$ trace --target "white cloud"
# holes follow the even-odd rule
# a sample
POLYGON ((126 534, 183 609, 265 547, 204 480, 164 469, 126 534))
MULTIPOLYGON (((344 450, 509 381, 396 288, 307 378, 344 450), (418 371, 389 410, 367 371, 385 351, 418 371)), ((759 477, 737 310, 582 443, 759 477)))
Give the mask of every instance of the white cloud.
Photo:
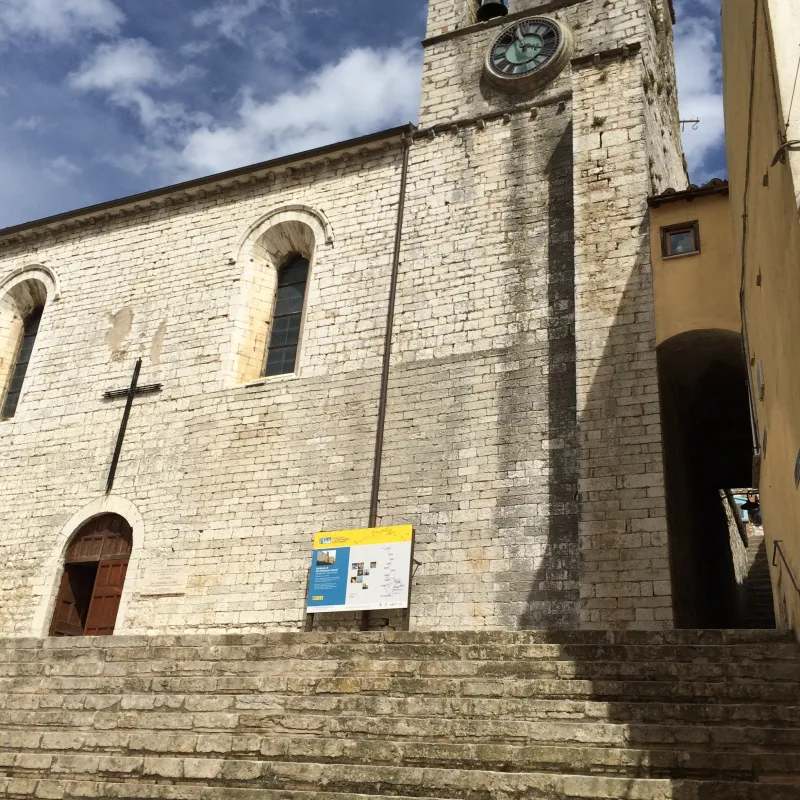
POLYGON ((78 175, 82 173, 81 168, 68 158, 62 155, 48 161, 45 165, 44 173, 46 177, 57 183, 62 184, 67 183, 78 175))
POLYGON ((215 26, 222 36, 243 44, 247 31, 245 21, 265 5, 266 0, 222 0, 209 8, 199 11, 192 15, 192 22, 196 27, 215 26))
POLYGON ((186 58, 193 58, 203 54, 210 50, 212 46, 211 41, 188 41, 179 48, 180 54, 186 58))
POLYGON ((174 81, 166 69, 156 48, 145 39, 128 39, 110 44, 101 45, 89 60, 85 62, 78 71, 70 76, 69 80, 72 87, 84 90, 104 90, 110 93, 126 93, 148 85, 165 85, 174 81))
POLYGON ((21 36, 38 36, 53 42, 67 41, 79 33, 88 31, 112 34, 117 32, 125 17, 121 10, 110 0, 0 0, 0 40, 21 36))
POLYGON ((301 27, 298 22, 298 13, 314 13, 314 8, 301 8, 290 0, 218 0, 214 4, 194 13, 190 19, 196 28, 211 29, 214 35, 235 43, 266 61, 285 62, 293 58, 291 43, 301 38, 301 27))
MULTIPOLYGON (((695 131, 689 125, 683 136, 684 148, 693 182, 705 181, 714 176, 707 172, 703 164, 710 153, 724 144, 724 119, 720 47, 715 27, 707 17, 689 16, 689 6, 685 2, 678 10, 678 22, 675 32, 675 50, 681 119, 700 119, 701 123, 695 131)), ((703 8, 691 7, 696 11, 719 14, 719 0, 691 0, 703 8)))
POLYGON ((17 119, 13 125, 14 130, 29 132, 34 132, 41 129, 45 124, 45 118, 38 116, 29 116, 31 117, 17 119))
POLYGON ((339 141, 416 118, 419 96, 419 54, 410 47, 379 50, 364 48, 351 51, 336 64, 325 67, 294 90, 262 103, 246 92, 233 124, 201 125, 186 136, 176 156, 179 167, 184 176, 210 173, 339 141))
POLYGON ((157 102, 149 93, 174 81, 155 50, 141 41, 119 51, 120 46, 105 46, 69 81, 76 89, 104 91, 113 103, 135 109, 147 131, 147 142, 133 152, 101 155, 103 160, 136 175, 154 170, 164 182, 191 178, 341 141, 415 119, 419 101, 420 54, 411 46, 382 49, 363 48, 350 51, 342 59, 299 82, 296 88, 263 102, 250 90, 244 89, 233 121, 223 123, 206 114, 189 111, 182 104, 157 102))
POLYGON ((185 113, 182 104, 173 102, 160 102, 153 98, 149 90, 177 85, 195 72, 189 68, 176 72, 171 70, 160 52, 150 43, 143 39, 126 39, 99 46, 91 57, 76 72, 69 76, 69 83, 73 88, 83 91, 97 91, 106 94, 113 104, 133 110, 145 128, 154 131, 164 122, 180 117, 185 113))

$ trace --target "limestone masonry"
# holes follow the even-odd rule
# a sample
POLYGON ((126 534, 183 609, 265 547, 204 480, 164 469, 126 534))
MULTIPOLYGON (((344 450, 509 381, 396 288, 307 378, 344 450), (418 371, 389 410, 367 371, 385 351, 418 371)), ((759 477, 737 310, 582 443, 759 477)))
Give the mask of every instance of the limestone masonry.
MULTIPOLYGON (((306 581, 314 532, 367 527, 399 203, 403 206, 377 524, 414 524, 417 559, 410 620, 412 629, 667 628, 673 626, 656 365, 647 195, 686 184, 679 135, 670 14, 666 0, 511 0, 509 17, 545 14, 572 31, 572 63, 534 94, 507 94, 488 87, 483 76, 485 54, 506 21, 474 24, 467 0, 430 0, 419 128, 404 128, 57 219, 0 232, 0 380, 7 381, 26 304, 46 295, 45 310, 16 415, 0 424, 0 635, 25 637, 47 635, 68 542, 84 523, 104 512, 120 514, 133 528, 133 546, 115 632, 128 634, 292 631, 303 625, 306 581), (260 378, 280 263, 294 251, 312 259, 297 368, 291 375, 260 378), (143 358, 140 384, 163 384, 162 390, 135 398, 112 493, 104 492, 126 398, 103 400, 104 392, 128 387, 136 359, 143 358), (157 567, 185 576, 185 586, 170 594, 148 594, 147 573, 157 567)), ((319 619, 320 626, 355 626, 353 618, 319 619)))

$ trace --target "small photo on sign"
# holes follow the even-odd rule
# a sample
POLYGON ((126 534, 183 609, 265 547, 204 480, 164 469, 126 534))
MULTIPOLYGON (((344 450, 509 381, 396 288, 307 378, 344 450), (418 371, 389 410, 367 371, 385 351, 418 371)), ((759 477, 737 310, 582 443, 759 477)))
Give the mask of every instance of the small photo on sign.
POLYGON ((371 562, 370 565, 370 569, 375 569, 377 566, 377 562, 371 562))
POLYGON ((367 589, 369 588, 367 584, 363 584, 362 587, 362 589, 367 589))
POLYGON ((356 584, 357 582, 357 578, 353 576, 353 577, 350 578, 350 583, 352 584, 356 584))
POLYGON ((317 558, 317 565, 331 565, 335 564, 336 560, 336 550, 328 550, 326 551, 318 551, 317 558))

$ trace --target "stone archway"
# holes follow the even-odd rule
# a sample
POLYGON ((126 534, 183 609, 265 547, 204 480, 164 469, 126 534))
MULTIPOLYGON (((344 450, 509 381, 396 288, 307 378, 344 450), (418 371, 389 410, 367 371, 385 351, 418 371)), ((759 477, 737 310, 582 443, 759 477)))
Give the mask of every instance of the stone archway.
POLYGON ((726 516, 719 490, 751 485, 753 447, 748 400, 747 375, 740 334, 731 331, 710 329, 689 331, 672 337, 658 347, 658 357, 667 508, 676 628, 734 628, 741 626, 739 593, 726 516))
POLYGON ((51 636, 101 636, 113 634, 119 610, 132 549, 132 528, 124 518, 116 514, 104 514, 83 525, 72 538, 66 550, 57 598, 49 631, 51 636))
MULTIPOLYGON (((232 325, 231 341, 223 354, 223 383, 227 388, 263 379, 280 268, 289 256, 296 254, 310 261, 309 274, 313 274, 317 255, 320 250, 334 247, 334 236, 330 223, 322 212, 303 205, 290 205, 274 209, 251 224, 241 237, 230 258, 230 264, 242 264, 241 277, 236 279, 240 286, 232 298, 229 315, 232 325)), ((312 288, 310 283, 305 301, 309 302, 312 288)))

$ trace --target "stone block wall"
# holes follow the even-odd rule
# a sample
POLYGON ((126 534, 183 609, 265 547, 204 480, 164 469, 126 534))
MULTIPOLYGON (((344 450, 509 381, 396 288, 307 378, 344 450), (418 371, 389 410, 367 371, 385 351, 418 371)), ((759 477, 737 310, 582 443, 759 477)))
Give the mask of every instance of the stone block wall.
MULTIPOLYGON (((562 529, 580 531, 580 556, 552 562, 579 568, 581 626, 664 627, 672 624, 671 592, 663 478, 663 468, 646 198, 651 191, 685 186, 675 89, 671 23, 661 0, 616 0, 609 2, 539 2, 520 0, 510 3, 510 12, 545 13, 569 27, 574 37, 574 63, 540 91, 529 96, 502 94, 487 86, 482 76, 485 53, 502 28, 494 25, 463 28, 427 42, 421 120, 429 125, 490 115, 500 109, 516 118, 521 106, 539 105, 532 127, 538 131, 553 127, 552 116, 541 111, 558 103, 568 116, 571 141, 563 144, 573 158, 572 203, 560 212, 573 215, 574 254, 562 252, 560 269, 570 273, 574 296, 568 313, 576 314, 569 371, 574 374, 577 395, 571 406, 561 406, 571 436, 559 437, 566 448, 564 460, 580 485, 570 495, 571 480, 558 480, 558 502, 574 516, 562 529)), ((506 145, 500 138, 495 149, 507 148, 508 158, 535 165, 541 149, 525 139, 506 145)), ((530 214, 535 216, 537 185, 527 177, 521 182, 532 190, 517 195, 530 214)), ((522 526, 532 542, 549 538, 522 526)), ((543 394, 541 381, 530 395, 543 394)), ((561 536, 567 551, 573 539, 561 536)), ((556 214, 548 210, 551 229, 556 214)), ((536 223, 526 220, 521 229, 536 223)))
POLYGON ((417 532, 418 567, 413 616, 437 627, 573 627, 577 624, 578 564, 574 463, 575 413, 572 230, 572 144, 570 108, 555 104, 544 108, 535 122, 528 113, 435 136, 422 136, 413 144, 392 363, 381 507, 382 522, 413 521, 417 532))
POLYGON ((134 526, 134 556, 144 555, 127 582, 121 631, 211 630, 295 626, 302 620, 305 583, 313 535, 317 530, 362 527, 367 524, 378 393, 398 196, 400 153, 397 138, 390 149, 275 175, 240 188, 210 193, 67 231, 0 248, 0 277, 28 264, 43 263, 60 274, 63 295, 46 309, 20 409, 14 419, 0 423, 0 629, 9 634, 41 634, 46 626, 70 520, 102 499, 125 400, 103 401, 103 391, 128 387, 136 357, 144 357, 141 383, 164 383, 163 393, 139 398, 134 405, 112 497, 132 504, 142 519, 141 530, 134 526), (240 237, 263 213, 293 204, 321 209, 330 221, 335 241, 318 243, 312 266, 300 374, 227 388, 224 368, 235 332, 230 314, 246 264, 231 263, 240 237), (150 599, 138 595, 148 565, 187 568, 190 582, 185 596, 150 599))
MULTIPOLYGON (((411 146, 391 364, 378 524, 414 523, 417 540, 412 628, 667 627, 672 624, 646 201, 652 183, 680 177, 680 151, 674 135, 660 135, 674 115, 674 97, 645 93, 646 64, 655 60, 657 32, 644 0, 544 4, 575 33, 577 56, 598 56, 574 63, 537 95, 515 98, 490 92, 481 84, 482 57, 499 28, 470 29, 427 46, 420 127, 411 146), (639 41, 643 47, 622 53, 615 48, 639 41)), ((382 149, 340 153, 219 188, 179 195, 76 227, 0 242, 0 278, 33 263, 56 270, 62 281, 62 299, 48 304, 19 415, 0 426, 0 631, 9 635, 41 635, 46 628, 67 539, 86 514, 128 509, 135 548, 118 623, 120 633, 243 631, 297 627, 303 621, 306 574, 314 532, 367 526, 381 370, 403 151, 396 135, 382 149), (298 375, 241 383, 253 371, 239 362, 249 339, 247 285, 256 287, 253 319, 269 305, 268 281, 255 280, 253 263, 270 255, 263 240, 242 246, 266 214, 312 208, 330 228, 314 244, 298 375), (164 383, 163 393, 136 399, 112 498, 102 497, 124 401, 102 401, 103 391, 126 387, 137 357, 144 358, 142 383, 164 383), (151 564, 188 572, 185 595, 146 598, 140 588, 151 564)), ((457 25, 461 0, 432 0, 431 29, 457 25)))

